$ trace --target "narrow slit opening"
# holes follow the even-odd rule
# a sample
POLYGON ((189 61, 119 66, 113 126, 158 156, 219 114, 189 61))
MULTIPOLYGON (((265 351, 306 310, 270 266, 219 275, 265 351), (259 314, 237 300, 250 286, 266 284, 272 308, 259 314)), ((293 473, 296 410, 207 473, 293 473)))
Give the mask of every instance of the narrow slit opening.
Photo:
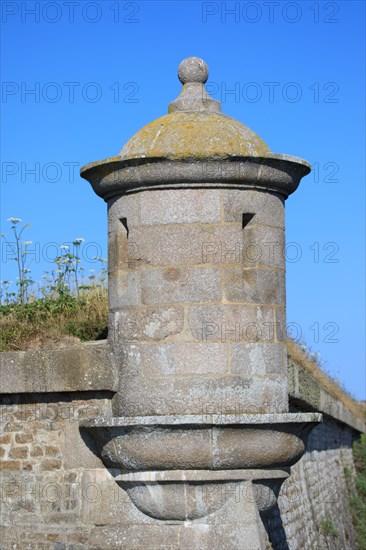
POLYGON ((242 216, 242 229, 243 229, 248 225, 255 215, 254 213, 243 213, 242 216))
POLYGON ((127 238, 128 238, 129 232, 128 226, 127 223, 127 218, 123 217, 125 218, 120 218, 120 221, 124 227, 126 231, 127 238))

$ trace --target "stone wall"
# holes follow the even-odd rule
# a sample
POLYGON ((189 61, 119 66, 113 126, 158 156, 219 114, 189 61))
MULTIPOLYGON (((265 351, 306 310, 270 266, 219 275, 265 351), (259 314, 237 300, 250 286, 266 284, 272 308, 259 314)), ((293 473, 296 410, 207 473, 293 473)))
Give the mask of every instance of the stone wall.
MULTIPOLYGON (((84 468, 103 468, 100 462, 85 445, 79 436, 78 421, 82 418, 87 418, 110 411, 110 397, 100 392, 96 394, 60 394, 10 395, 2 399, 0 447, 1 463, 1 550, 17 548, 26 549, 35 549, 88 548, 90 526, 83 525, 82 494, 81 485, 85 478, 84 468)), ((86 498, 93 498, 86 489, 86 498)))
MULTIPOLYGON (((90 549, 94 550, 133 549, 123 541, 128 531, 129 540, 136 535, 136 546, 154 550, 189 550, 189 521, 169 527, 169 522, 157 521, 143 514, 133 505, 125 491, 114 481, 114 470, 108 471, 93 451, 93 444, 85 435, 81 438, 78 425, 80 419, 112 415, 111 403, 116 383, 108 347, 102 343, 87 345, 83 350, 76 348, 54 352, 2 353, 1 375, 0 442, 1 474, 0 486, 1 512, 0 550, 21 549, 73 550, 90 549), (66 362, 68 366, 61 375, 47 382, 44 374, 52 365, 54 369, 66 362), (161 524, 167 525, 166 538, 161 543, 161 524), (81 386, 83 391, 69 391, 75 383, 81 386), (180 530, 185 532, 184 540, 180 538, 180 530)), ((317 549, 352 550, 356 548, 348 504, 348 493, 345 472, 354 472, 351 445, 362 426, 360 420, 322 389, 316 393, 311 377, 297 365, 289 364, 290 402, 292 412, 317 409, 326 413, 324 420, 310 435, 305 455, 292 469, 291 476, 284 484, 276 507, 264 521, 274 550, 317 549)), ((233 496, 240 514, 250 502, 241 502, 249 498, 245 491, 233 496)), ((240 541, 233 542, 228 535, 226 550, 240 550, 240 541)))
POLYGON ((265 521, 268 533, 274 550, 299 549, 352 550, 356 548, 352 523, 349 508, 349 484, 347 471, 354 474, 354 467, 352 453, 352 445, 355 434, 349 427, 325 416, 323 423, 314 429, 309 436, 306 453, 298 463, 291 468, 291 475, 283 484, 277 505, 265 521))

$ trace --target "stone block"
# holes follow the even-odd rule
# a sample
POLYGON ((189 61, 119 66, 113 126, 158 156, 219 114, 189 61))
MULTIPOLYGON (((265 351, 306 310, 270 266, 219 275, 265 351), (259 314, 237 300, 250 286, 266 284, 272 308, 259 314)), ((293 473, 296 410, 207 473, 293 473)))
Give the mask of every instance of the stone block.
POLYGON ((121 218, 125 218, 127 221, 127 227, 130 228, 140 225, 140 193, 134 194, 124 195, 121 197, 114 197, 108 201, 108 221, 109 231, 115 230, 121 222, 120 223, 121 218))
POLYGON ((126 269, 128 265, 128 245, 127 232, 124 226, 120 223, 115 230, 108 232, 108 268, 109 274, 113 273, 116 269, 126 269))
POLYGON ((264 306, 225 304, 220 305, 203 305, 191 306, 188 311, 188 320, 189 328, 193 337, 198 340, 209 341, 234 342, 241 342, 274 341, 273 312, 272 307, 264 306))
POLYGON ((4 460, 0 461, 0 470, 20 470, 22 467, 22 465, 20 461, 12 460, 4 460))
POLYGON ((224 190, 224 222, 241 222, 243 213, 254 213, 255 217, 252 219, 252 223, 284 228, 284 200, 279 196, 266 192, 246 190, 224 190))
POLYGON ((154 378, 166 376, 180 376, 191 375, 198 376, 223 375, 228 371, 227 350, 226 345, 222 343, 206 342, 181 342, 183 343, 159 344, 130 344, 124 346, 125 357, 124 364, 124 370, 131 375, 133 373, 144 378, 154 378))
MULTIPOLYGON (((0 365, 1 387, 2 393, 28 393, 103 390, 112 390, 116 381, 116 376, 110 348, 106 341, 92 342, 62 349, 12 352, 4 352, 0 354, 0 365)), ((22 431, 22 424, 11 423, 4 431, 22 431)), ((24 424, 24 410, 20 414, 20 418, 24 424)), ((30 411, 30 416, 34 416, 34 412, 30 411)))
POLYGON ((286 311, 285 307, 281 306, 276 306, 275 309, 275 330, 276 340, 280 342, 283 342, 287 340, 287 336, 286 315, 286 311))
POLYGON ((24 444, 31 443, 33 440, 33 434, 29 433, 24 433, 18 434, 18 432, 15 436, 15 442, 19 444, 24 444))
POLYGON ((313 405, 316 409, 320 406, 320 402, 321 388, 318 382, 311 376, 310 376, 306 369, 301 366, 298 370, 299 383, 299 387, 302 400, 313 405))
POLYGON ((212 451, 210 430, 197 428, 189 430, 183 428, 161 429, 158 434, 156 428, 140 427, 134 433, 133 437, 115 437, 112 442, 104 447, 104 454, 113 462, 120 464, 121 457, 123 457, 123 463, 126 468, 133 470, 154 470, 158 469, 169 470, 176 469, 189 470, 210 468, 212 464, 211 455, 212 451))
POLYGON ((46 471, 60 469, 62 464, 61 460, 52 458, 46 458, 48 459, 43 459, 40 464, 40 470, 42 471, 46 471))
MULTIPOLYGON (((185 548, 179 545, 179 539, 180 525, 166 525, 164 521, 158 524, 152 525, 134 524, 106 526, 97 526, 92 529, 90 535, 90 545, 89 550, 115 550, 119 548, 126 550, 188 550, 189 546, 185 548)), ((192 550, 197 550, 193 547, 192 550)))
POLYGON ((30 456, 33 457, 38 457, 43 456, 44 453, 43 448, 42 446, 38 445, 33 445, 31 448, 30 452, 30 456))
POLYGON ((117 344, 122 341, 144 340, 146 341, 166 339, 171 336, 177 335, 183 331, 184 325, 184 310, 180 307, 172 307, 147 306, 138 308, 125 308, 110 315, 110 324, 109 331, 112 344, 117 344))
POLYGON ((184 302, 208 302, 220 300, 221 294, 221 273, 219 269, 193 268, 176 268, 173 267, 164 269, 153 269, 143 270, 140 275, 141 279, 141 299, 144 304, 154 304, 184 302))
POLYGON ((109 525, 139 523, 142 525, 151 523, 153 520, 140 512, 134 505, 126 492, 115 480, 112 474, 103 466, 99 468, 91 469, 85 468, 81 474, 80 491, 80 519, 82 524, 89 525, 109 525))
POLYGON ((28 456, 28 447, 14 447, 16 448, 12 448, 9 452, 9 458, 12 459, 26 459, 28 456))
POLYGON ((250 269, 226 268, 224 275, 224 287, 226 300, 230 302, 242 302, 246 303, 251 302, 265 304, 274 304, 285 305, 285 275, 283 271, 278 271, 270 269, 250 269))
POLYGON ((97 453, 93 442, 86 432, 80 433, 78 422, 74 421, 75 422, 65 422, 64 426, 61 451, 64 463, 64 468, 67 469, 79 468, 81 463, 86 468, 98 468, 102 467, 102 462, 97 453))
POLYGON ((263 376, 271 374, 281 374, 285 377, 287 373, 287 350, 285 344, 277 343, 262 343, 258 344, 254 343, 241 343, 232 345, 232 372, 239 375, 246 376, 256 375, 263 376))
POLYGON ((266 267, 274 269, 280 269, 285 270, 285 252, 284 248, 285 242, 283 229, 249 223, 247 227, 243 229, 242 240, 243 238, 243 266, 248 268, 261 267, 266 267))
POLYGON ((135 265, 164 266, 173 266, 177 267, 181 265, 191 266, 196 265, 223 265, 230 264, 243 265, 243 231, 240 224, 212 225, 190 225, 179 224, 171 226, 152 226, 133 229, 130 234, 130 247, 135 250, 135 265))
POLYGON ((117 270, 110 274, 108 280, 108 287, 109 309, 117 309, 128 306, 138 305, 140 302, 140 294, 139 273, 135 271, 127 271, 117 270))
POLYGON ((175 189, 173 190, 163 190, 145 191, 140 193, 141 199, 141 225, 181 224, 184 223, 212 223, 220 221, 221 217, 221 194, 219 189, 175 189))
POLYGON ((228 265, 235 265, 242 266, 244 258, 244 249, 243 232, 241 224, 224 224, 210 230, 202 231, 200 237, 196 239, 200 246, 200 250, 201 262, 205 264, 219 265, 223 266, 228 265))
POLYGON ((304 445, 300 438, 296 437, 291 433, 284 431, 265 430, 253 426, 251 429, 243 430, 239 428, 232 428, 228 427, 224 429, 214 428, 213 433, 213 467, 216 469, 224 469, 237 468, 240 464, 246 468, 255 468, 284 467, 296 457, 301 456, 304 449, 304 445))
POLYGON ((265 378, 265 380, 262 389, 261 401, 263 405, 263 409, 272 413, 284 413, 288 412, 288 385, 286 377, 278 375, 272 375, 265 378))
POLYGON ((252 376, 248 377, 234 375, 203 377, 186 376, 182 377, 168 377, 157 379, 146 379, 141 377, 131 376, 121 373, 121 391, 116 397, 116 414, 124 416, 137 416, 187 414, 216 414, 232 412, 267 412, 269 407, 276 408, 278 403, 280 410, 285 410, 282 396, 287 390, 287 385, 285 384, 279 395, 276 379, 266 379, 252 376))

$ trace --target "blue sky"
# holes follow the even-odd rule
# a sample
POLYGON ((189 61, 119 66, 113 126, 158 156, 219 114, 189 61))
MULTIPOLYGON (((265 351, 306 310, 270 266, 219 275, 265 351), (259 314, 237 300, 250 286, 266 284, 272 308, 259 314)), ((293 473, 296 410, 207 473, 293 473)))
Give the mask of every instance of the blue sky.
MULTIPOLYGON (((238 119, 257 132, 274 152, 297 155, 310 161, 315 169, 287 201, 287 243, 292 243, 288 250, 287 292, 288 320, 296 333, 321 357, 327 369, 359 399, 365 399, 364 292, 364 195, 365 107, 364 102, 365 2, 202 2, 198 1, 78 2, 18 2, 2 0, 2 135, 1 232, 9 233, 8 217, 18 217, 32 225, 25 235, 40 247, 31 267, 34 277, 39 279, 44 270, 54 267, 44 256, 53 256, 50 241, 59 245, 81 236, 85 238, 84 264, 87 269, 95 269, 94 255, 106 256, 106 205, 78 175, 80 165, 117 154, 125 141, 146 123, 166 113, 168 103, 177 96, 181 88, 175 72, 181 59, 193 55, 205 58, 210 68, 209 86, 213 96, 222 102, 225 113, 238 119)), ((15 263, 7 258, 2 247, 2 279, 15 279, 15 263)))

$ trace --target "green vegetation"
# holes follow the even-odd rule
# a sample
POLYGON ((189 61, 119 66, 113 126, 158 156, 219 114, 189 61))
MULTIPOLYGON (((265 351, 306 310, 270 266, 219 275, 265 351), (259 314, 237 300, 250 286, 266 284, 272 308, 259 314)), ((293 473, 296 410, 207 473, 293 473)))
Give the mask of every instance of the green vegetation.
POLYGON ((350 504, 353 521, 355 527, 356 539, 358 547, 358 550, 366 550, 366 436, 364 433, 359 440, 353 444, 353 453, 356 470, 355 489, 351 494, 350 500, 350 504))
POLYGON ((297 364, 301 366, 312 375, 314 379, 319 385, 330 393, 334 397, 339 400, 354 414, 360 418, 365 418, 365 410, 361 402, 357 402, 354 398, 340 382, 340 381, 334 378, 327 372, 318 355, 313 353, 304 343, 295 341, 289 338, 287 339, 287 350, 288 358, 292 360, 297 364))
POLYGON ((94 340, 107 337, 107 297, 105 288, 95 292, 85 292, 79 297, 64 295, 54 299, 50 298, 44 298, 25 304, 16 303, 0 306, 0 351, 13 351, 46 347, 54 345, 61 341, 63 336, 73 336, 82 340, 94 340))
POLYGON ((74 240, 70 249, 70 245, 61 245, 59 255, 54 259, 55 269, 44 273, 41 282, 33 280, 29 261, 28 263, 30 241, 23 241, 23 233, 29 224, 21 224, 22 220, 18 218, 10 218, 11 230, 14 240, 11 244, 5 235, 2 235, 13 255, 12 259, 16 262, 18 275, 16 283, 16 290, 12 291, 12 281, 6 280, 1 282, 0 295, 0 351, 11 351, 46 347, 55 345, 67 335, 83 340, 93 340, 106 337, 107 329, 107 297, 105 260, 101 258, 94 258, 101 265, 97 274, 93 271, 87 276, 84 268, 80 264, 80 247, 84 239, 80 237, 74 240))
POLYGON ((332 520, 328 518, 327 518, 320 520, 319 526, 325 537, 329 537, 338 538, 339 534, 338 531, 334 525, 332 520))

